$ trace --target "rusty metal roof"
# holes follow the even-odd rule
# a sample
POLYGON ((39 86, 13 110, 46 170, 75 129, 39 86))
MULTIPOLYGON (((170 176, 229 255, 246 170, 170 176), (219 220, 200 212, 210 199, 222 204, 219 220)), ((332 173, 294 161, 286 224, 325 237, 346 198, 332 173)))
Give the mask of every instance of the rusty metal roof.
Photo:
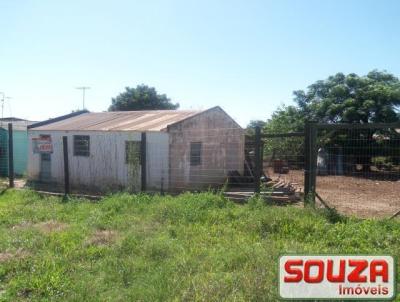
POLYGON ((162 131, 166 129, 168 125, 174 124, 203 111, 166 110, 153 110, 151 111, 128 111, 108 112, 94 113, 90 112, 84 113, 65 119, 36 127, 31 127, 30 130, 47 131, 132 131, 162 131))

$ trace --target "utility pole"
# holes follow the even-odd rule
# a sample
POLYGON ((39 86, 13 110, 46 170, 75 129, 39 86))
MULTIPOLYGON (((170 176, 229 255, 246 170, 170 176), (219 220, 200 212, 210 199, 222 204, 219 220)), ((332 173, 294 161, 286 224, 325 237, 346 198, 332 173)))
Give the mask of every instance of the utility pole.
POLYGON ((2 93, 1 106, 1 126, 3 126, 4 110, 4 109, 5 93, 4 92, 0 92, 1 95, 2 93))
MULTIPOLYGON (((10 117, 12 117, 11 102, 10 100, 13 98, 8 96, 4 98, 8 100, 9 108, 9 109, 10 113, 9 111, 10 117)), ((3 105, 4 107, 4 103, 3 101, 3 105)))
POLYGON ((85 109, 85 91, 91 88, 87 86, 82 86, 80 87, 76 87, 76 89, 82 90, 83 96, 83 108, 81 109, 85 109))

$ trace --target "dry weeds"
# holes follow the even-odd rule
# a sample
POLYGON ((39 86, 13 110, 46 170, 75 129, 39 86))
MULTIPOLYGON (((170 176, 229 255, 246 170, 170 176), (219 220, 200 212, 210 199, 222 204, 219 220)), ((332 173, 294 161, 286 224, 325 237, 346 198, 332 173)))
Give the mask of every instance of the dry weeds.
POLYGON ((115 241, 117 237, 117 232, 110 230, 98 230, 86 241, 86 245, 98 245, 96 246, 105 245, 109 245, 115 242, 115 241))
POLYGON ((40 222, 35 224, 29 221, 24 221, 20 223, 13 226, 12 227, 13 230, 19 230, 24 229, 35 228, 46 234, 54 232, 57 232, 65 230, 68 226, 68 224, 59 222, 54 220, 48 220, 50 221, 40 222))
POLYGON ((30 254, 29 253, 21 249, 17 249, 16 251, 12 252, 7 251, 3 252, 0 252, 0 263, 2 263, 17 259, 21 259, 26 257, 30 254))

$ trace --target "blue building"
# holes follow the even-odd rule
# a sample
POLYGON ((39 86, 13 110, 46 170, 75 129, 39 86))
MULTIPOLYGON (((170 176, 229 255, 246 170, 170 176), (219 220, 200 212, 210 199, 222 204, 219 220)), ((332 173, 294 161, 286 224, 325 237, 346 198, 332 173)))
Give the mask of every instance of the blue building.
POLYGON ((22 119, 12 117, 10 118, 6 118, 0 119, 0 176, 4 177, 8 176, 9 158, 8 143, 9 137, 8 128, 8 124, 12 122, 13 128, 13 148, 14 168, 14 172, 16 176, 21 176, 26 175, 28 155, 27 157, 28 147, 27 126, 35 122, 33 122, 22 119))

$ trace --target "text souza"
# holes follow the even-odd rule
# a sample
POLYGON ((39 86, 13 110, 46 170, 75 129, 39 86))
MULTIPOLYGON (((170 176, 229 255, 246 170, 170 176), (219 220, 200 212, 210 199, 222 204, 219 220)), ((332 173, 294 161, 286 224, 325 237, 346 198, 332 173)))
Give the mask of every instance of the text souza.
POLYGON ((347 281, 351 283, 357 283, 357 285, 350 287, 339 284, 338 289, 340 295, 359 295, 363 294, 382 295, 387 295, 389 291, 388 287, 378 284, 378 286, 362 286, 366 283, 373 283, 378 282, 378 277, 382 283, 387 283, 389 278, 389 265, 387 261, 383 259, 375 260, 371 261, 355 259, 339 260, 339 264, 335 267, 335 263, 332 259, 322 260, 314 260, 293 259, 286 261, 284 266, 285 270, 284 282, 291 283, 298 283, 302 281, 313 284, 325 282, 338 283, 343 283, 347 281), (316 268, 317 273, 311 274, 311 268, 316 268))

